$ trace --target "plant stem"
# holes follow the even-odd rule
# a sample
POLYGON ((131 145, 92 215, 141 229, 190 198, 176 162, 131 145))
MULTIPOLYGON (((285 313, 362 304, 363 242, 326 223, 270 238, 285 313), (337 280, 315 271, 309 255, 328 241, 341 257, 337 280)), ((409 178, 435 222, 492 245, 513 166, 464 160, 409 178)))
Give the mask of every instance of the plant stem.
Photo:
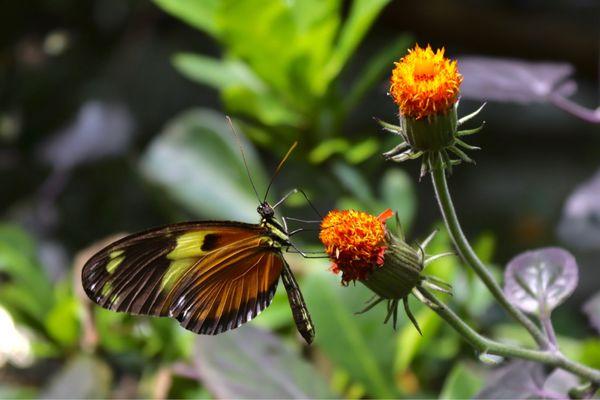
POLYGON ((555 333, 551 319, 549 313, 544 313, 539 317, 544 333, 545 333, 552 348, 557 349, 558 345, 555 333))
POLYGON ((558 351, 528 349, 495 341, 481 335, 468 325, 457 315, 434 295, 422 287, 417 288, 432 304, 431 309, 434 311, 447 322, 468 342, 479 352, 496 355, 504 357, 514 357, 539 362, 566 370, 596 384, 600 384, 600 371, 586 366, 568 359, 558 351))
POLYGON ((489 271, 475 253, 463 232, 453 205, 446 179, 445 171, 441 164, 441 160, 439 156, 431 157, 430 168, 433 184, 438 202, 445 224, 459 254, 465 263, 469 265, 484 283, 499 303, 508 313, 512 317, 524 327, 531 335, 541 349, 548 349, 550 345, 547 339, 538 327, 523 313, 508 301, 502 290, 489 271))

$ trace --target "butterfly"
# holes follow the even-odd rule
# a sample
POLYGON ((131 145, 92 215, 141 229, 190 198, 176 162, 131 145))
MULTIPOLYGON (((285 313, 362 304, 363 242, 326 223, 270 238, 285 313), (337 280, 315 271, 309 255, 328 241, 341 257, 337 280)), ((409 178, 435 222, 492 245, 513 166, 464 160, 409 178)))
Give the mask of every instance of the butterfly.
MULTIPOLYGON (((258 224, 227 221, 205 221, 177 223, 132 234, 110 244, 91 257, 84 266, 82 272, 82 283, 88 298, 106 309, 134 314, 176 318, 184 328, 199 334, 215 335, 238 327, 251 320, 271 304, 280 278, 286 290, 293 317, 299 332, 309 344, 314 340, 315 329, 296 279, 283 255, 283 251, 295 246, 291 243, 284 218, 282 224, 275 217, 275 207, 296 191, 292 191, 272 207, 266 200, 267 194, 257 209, 260 219, 258 224)), ((271 183, 296 145, 295 142, 276 168, 271 183)), ((248 170, 252 187, 256 191, 248 170)))

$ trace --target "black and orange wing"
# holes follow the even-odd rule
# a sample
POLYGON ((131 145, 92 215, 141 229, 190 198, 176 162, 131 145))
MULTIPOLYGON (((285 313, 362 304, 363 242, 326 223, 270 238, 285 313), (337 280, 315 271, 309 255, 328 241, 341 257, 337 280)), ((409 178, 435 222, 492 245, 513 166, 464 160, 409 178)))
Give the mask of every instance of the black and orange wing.
POLYGON ((190 222, 163 227, 128 236, 106 247, 91 258, 85 265, 82 272, 82 282, 88 297, 101 306, 108 309, 142 315, 165 316, 176 318, 184 328, 200 334, 217 334, 237 327, 255 317, 271 303, 283 268, 283 261, 280 250, 273 246, 264 229, 258 225, 229 222, 190 222))

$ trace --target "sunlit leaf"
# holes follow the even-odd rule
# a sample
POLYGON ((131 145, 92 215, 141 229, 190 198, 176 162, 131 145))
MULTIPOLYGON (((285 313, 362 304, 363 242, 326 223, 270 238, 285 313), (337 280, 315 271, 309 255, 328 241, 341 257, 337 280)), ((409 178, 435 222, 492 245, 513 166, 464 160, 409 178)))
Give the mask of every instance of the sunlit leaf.
POLYGON ((583 249, 595 249, 600 248, 600 172, 597 172, 591 179, 577 186, 575 190, 569 197, 564 205, 561 218, 558 229, 558 233, 563 241, 571 246, 583 249))
POLYGON ((343 153, 349 149, 350 143, 344 138, 334 138, 321 141, 318 145, 313 148, 309 154, 308 159, 311 163, 317 164, 321 163, 329 158, 335 154, 343 153))
MULTIPOLYGON (((423 333, 422 337, 412 324, 405 324, 400 331, 397 340, 396 356, 394 370, 398 373, 405 372, 410 366, 414 359, 424 347, 430 344, 434 340, 442 322, 440 318, 431 310, 427 308, 423 308, 414 315, 423 333)), ((414 303, 411 298, 412 308, 414 308, 414 303)))
POLYGON ((52 286, 45 271, 38 261, 34 241, 21 228, 11 225, 0 225, 0 273, 4 276, 0 283, 0 302, 13 316, 19 323, 32 324, 37 328, 42 324, 46 314, 52 306, 53 293, 52 286))
POLYGON ((472 56, 464 56, 459 59, 459 69, 464 78, 461 88, 461 97, 487 101, 492 100, 525 103, 546 101, 549 95, 566 79, 573 73, 574 69, 570 64, 564 63, 538 62, 530 62, 522 60, 472 56))
POLYGON ((264 83, 257 77, 253 73, 245 64, 239 61, 229 60, 221 60, 197 54, 189 53, 179 53, 173 57, 172 63, 180 73, 192 80, 212 87, 218 89, 223 89, 232 86, 243 86, 258 92, 266 90, 264 83))
POLYGON ((195 349, 194 366, 204 385, 218 398, 328 398, 333 396, 321 375, 295 351, 291 349, 277 337, 265 331, 246 325, 224 335, 214 336, 198 336, 195 349))
MULTIPOLYGON (((170 122, 161 134, 154 139, 143 156, 141 166, 146 177, 151 181, 162 186, 171 196, 190 211, 201 217, 209 216, 213 219, 232 219, 253 222, 257 217, 256 210, 257 200, 249 181, 235 137, 224 116, 212 111, 196 109, 184 113, 170 122)), ((241 137, 250 172, 259 191, 266 190, 266 175, 251 145, 241 137)))
POLYGON ((220 0, 154 0, 155 3, 165 11, 194 27, 218 37, 219 32, 215 17, 220 0))
POLYGON ((567 298, 574 290, 577 285, 578 277, 578 268, 574 257, 568 252, 559 248, 543 248, 537 250, 525 252, 514 258, 509 263, 505 271, 505 282, 504 291, 509 300, 524 311, 541 315, 547 315, 567 298))
POLYGON ((588 317, 591 325, 600 333, 600 292, 598 292, 583 305, 583 310, 588 317))
POLYGON ((44 322, 49 335, 58 342, 67 347, 76 345, 80 335, 79 316, 79 305, 74 297, 70 295, 64 296, 57 301, 54 306, 49 312, 44 322))
POLYGON ((374 138, 368 138, 352 145, 345 153, 345 157, 348 162, 352 164, 358 164, 365 161, 375 154, 379 148, 379 142, 374 138))
POLYGON ((267 126, 274 126, 281 125, 297 127, 305 123, 303 115, 295 110, 270 91, 262 92, 256 92, 244 86, 229 86, 221 92, 223 99, 228 109, 231 113, 245 115, 256 119, 267 126))

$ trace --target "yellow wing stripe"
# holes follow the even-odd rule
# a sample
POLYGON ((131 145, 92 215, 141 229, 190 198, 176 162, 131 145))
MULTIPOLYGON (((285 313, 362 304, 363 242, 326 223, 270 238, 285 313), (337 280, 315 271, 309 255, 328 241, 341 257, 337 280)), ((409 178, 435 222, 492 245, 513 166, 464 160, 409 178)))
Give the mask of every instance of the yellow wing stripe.
POLYGON ((106 266, 106 269, 109 274, 112 274, 116 269, 123 261, 126 257, 118 254, 122 254, 122 251, 117 251, 110 254, 110 259, 106 266))
POLYGON ((163 290, 171 290, 175 284, 184 273, 189 270, 191 266, 199 260, 192 258, 185 258, 172 261, 169 266, 162 279, 160 288, 163 290))
POLYGON ((192 231, 179 236, 177 239, 175 248, 169 253, 167 254, 167 258, 171 260, 176 260, 195 257, 199 257, 205 254, 206 252, 202 250, 203 243, 206 236, 213 233, 209 231, 192 231))

